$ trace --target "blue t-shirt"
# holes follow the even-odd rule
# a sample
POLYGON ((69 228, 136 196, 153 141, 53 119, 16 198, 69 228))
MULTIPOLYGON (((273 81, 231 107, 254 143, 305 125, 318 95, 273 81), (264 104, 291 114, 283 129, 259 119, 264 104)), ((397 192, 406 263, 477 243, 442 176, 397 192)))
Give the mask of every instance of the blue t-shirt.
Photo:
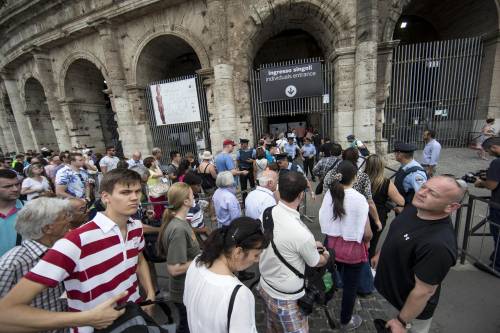
POLYGON ((22 202, 19 200, 16 201, 15 211, 7 216, 0 215, 0 257, 5 253, 11 249, 16 246, 17 233, 15 229, 15 224, 17 217, 18 212, 23 206, 22 202))
POLYGON ((226 171, 230 171, 234 169, 235 169, 234 161, 233 160, 230 154, 226 153, 221 153, 216 156, 215 161, 216 168, 218 173, 226 171))

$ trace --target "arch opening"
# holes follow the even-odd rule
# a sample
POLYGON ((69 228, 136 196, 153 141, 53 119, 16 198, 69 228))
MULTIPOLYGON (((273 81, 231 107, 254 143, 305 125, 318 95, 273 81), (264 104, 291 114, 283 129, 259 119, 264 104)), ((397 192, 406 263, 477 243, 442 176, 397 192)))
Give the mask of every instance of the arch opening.
POLYGON ((24 92, 26 107, 26 113, 30 123, 38 149, 40 149, 44 147, 55 151, 59 151, 57 140, 50 113, 48 107, 44 89, 40 82, 32 77, 25 82, 24 92))
POLYGON ((115 146, 117 150, 117 155, 122 155, 122 147, 118 132, 118 126, 116 118, 116 114, 113 110, 109 95, 111 93, 108 88, 107 83, 103 75, 96 65, 85 59, 76 59, 68 68, 64 81, 66 104, 69 110, 70 120, 71 125, 70 132, 70 136, 72 139, 72 145, 78 147, 88 147, 102 152, 108 146, 115 146))
POLYGON ((8 133, 4 133, 4 136, 9 135, 12 139, 15 146, 15 152, 22 152, 24 151, 21 139, 17 125, 12 108, 10 100, 7 94, 5 92, 1 101, 0 102, 3 103, 4 109, 6 113, 6 117, 8 133))
POLYGON ((145 85, 155 81, 163 80, 182 76, 195 74, 196 70, 201 69, 200 61, 194 49, 185 41, 177 36, 169 35, 162 35, 151 40, 142 50, 138 58, 136 78, 139 85, 145 85))
POLYGON ((264 41, 256 53, 252 63, 253 67, 251 84, 252 98, 252 114, 254 126, 254 137, 258 138, 267 133, 277 136, 282 133, 295 128, 300 136, 304 135, 306 129, 317 130, 324 137, 331 135, 333 106, 333 71, 330 64, 324 61, 326 54, 318 39, 304 29, 294 27, 280 32, 264 41), (321 76, 323 83, 323 96, 313 96, 286 100, 262 102, 261 97, 260 69, 270 67, 292 66, 299 63, 321 62, 321 76))
MULTIPOLYGON (((145 45, 138 56, 136 70, 136 81, 139 86, 145 87, 145 92, 141 99, 146 104, 142 105, 148 117, 154 145, 167 153, 163 155, 165 160, 171 151, 178 151, 184 154, 190 152, 194 154, 205 149, 210 149, 210 142, 208 112, 206 108, 206 99, 205 92, 196 74, 197 70, 202 68, 200 60, 194 48, 185 40, 180 37, 170 34, 156 36, 145 45), (159 103, 168 102, 169 96, 161 93, 159 85, 194 78, 196 87, 188 87, 195 89, 199 108, 201 121, 169 123, 167 112, 182 113, 171 104, 172 109, 166 112, 167 107, 162 104, 161 109, 166 111, 161 115, 161 122, 155 115, 155 104, 158 111, 160 109, 159 103), (150 89, 152 85, 156 85, 153 97, 150 89)), ((181 90, 179 94, 184 94, 187 90, 181 90)))

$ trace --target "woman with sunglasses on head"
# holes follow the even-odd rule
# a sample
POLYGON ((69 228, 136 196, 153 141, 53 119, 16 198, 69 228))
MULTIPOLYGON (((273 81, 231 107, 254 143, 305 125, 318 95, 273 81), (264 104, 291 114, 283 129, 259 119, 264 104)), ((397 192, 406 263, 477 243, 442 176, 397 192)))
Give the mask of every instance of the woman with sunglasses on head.
POLYGON ((169 276, 169 283, 170 299, 175 305, 179 313, 180 321, 176 333, 182 333, 189 332, 186 309, 183 303, 183 296, 185 289, 184 285, 188 268, 195 257, 199 254, 200 250, 195 234, 187 220, 187 216, 189 209, 194 205, 194 195, 189 185, 181 182, 177 182, 170 187, 167 195, 168 201, 168 205, 163 215, 163 219, 158 241, 160 255, 166 256, 167 269, 169 276))
POLYGON ((187 272, 184 296, 184 303, 187 309, 190 332, 195 333, 209 332, 214 333, 256 333, 255 316, 255 300, 251 291, 238 280, 235 274, 246 269, 259 261, 259 257, 263 249, 270 243, 261 230, 261 221, 246 217, 239 217, 232 221, 228 226, 224 226, 212 232, 205 243, 203 252, 191 264, 187 272), (233 307, 231 312, 230 306, 231 302, 233 307))

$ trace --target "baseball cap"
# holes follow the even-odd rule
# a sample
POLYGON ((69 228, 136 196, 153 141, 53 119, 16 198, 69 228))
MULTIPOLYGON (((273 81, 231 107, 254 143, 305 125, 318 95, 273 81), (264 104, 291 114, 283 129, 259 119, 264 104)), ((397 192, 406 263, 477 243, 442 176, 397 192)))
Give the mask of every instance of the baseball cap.
POLYGON ((225 139, 223 142, 223 146, 230 145, 236 146, 235 142, 234 141, 229 139, 225 139))

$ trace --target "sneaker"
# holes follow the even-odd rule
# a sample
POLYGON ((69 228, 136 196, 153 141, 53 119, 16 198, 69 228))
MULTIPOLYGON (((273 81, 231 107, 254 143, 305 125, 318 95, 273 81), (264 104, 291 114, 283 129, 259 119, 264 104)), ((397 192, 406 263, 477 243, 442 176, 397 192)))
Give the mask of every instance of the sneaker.
POLYGON ((340 325, 341 327, 341 331, 344 332, 348 332, 353 331, 361 326, 363 320, 359 315, 355 314, 353 315, 352 316, 350 322, 344 325, 340 325))

